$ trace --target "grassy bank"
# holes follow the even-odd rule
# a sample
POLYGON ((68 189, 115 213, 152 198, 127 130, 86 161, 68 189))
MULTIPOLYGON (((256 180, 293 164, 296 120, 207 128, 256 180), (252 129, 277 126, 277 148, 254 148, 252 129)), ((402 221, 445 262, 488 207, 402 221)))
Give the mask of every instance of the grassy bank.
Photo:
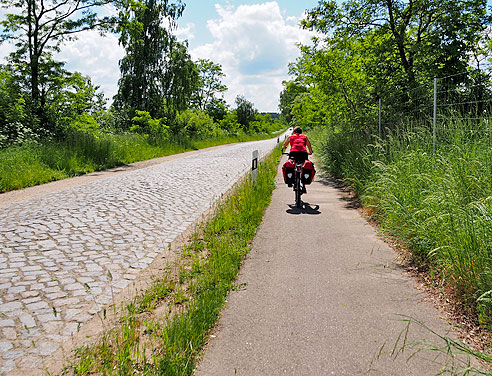
POLYGON ((259 164, 257 181, 254 185, 248 177, 232 194, 219 205, 214 216, 197 230, 184 250, 182 256, 163 275, 157 276, 152 286, 124 307, 119 327, 106 332, 100 341, 93 346, 80 348, 75 352, 76 358, 66 369, 65 374, 86 375, 95 373, 109 375, 191 375, 197 358, 205 343, 210 329, 214 326, 229 290, 236 287, 234 282, 243 259, 250 249, 251 242, 262 219, 264 211, 271 198, 280 153, 277 148, 272 155, 259 164))
POLYGON ((204 140, 176 139, 157 145, 150 144, 144 137, 134 134, 104 135, 96 137, 83 133, 73 133, 63 141, 41 144, 30 144, 18 147, 0 149, 0 193, 62 179, 135 162, 224 144, 264 139, 274 137, 266 134, 230 136, 204 140))
POLYGON ((316 146, 328 171, 350 183, 359 195, 368 212, 380 225, 382 230, 410 249, 415 263, 427 267, 436 284, 457 300, 481 325, 492 328, 492 159, 489 138, 486 133, 470 132, 471 124, 453 123, 444 139, 440 137, 435 154, 432 150, 432 134, 423 128, 417 132, 394 134, 384 140, 366 139, 354 134, 319 134, 314 136, 316 146))

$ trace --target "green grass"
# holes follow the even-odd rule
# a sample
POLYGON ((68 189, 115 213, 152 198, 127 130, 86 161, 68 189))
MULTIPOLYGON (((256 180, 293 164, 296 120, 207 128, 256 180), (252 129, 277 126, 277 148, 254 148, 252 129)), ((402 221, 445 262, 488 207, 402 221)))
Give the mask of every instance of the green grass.
POLYGON ((0 193, 28 187, 122 165, 155 158, 229 143, 249 141, 271 138, 273 135, 262 134, 221 137, 205 140, 176 139, 157 145, 149 144, 145 138, 135 134, 106 134, 96 137, 82 133, 73 133, 63 141, 38 144, 28 144, 18 147, 0 149, 0 193))
MULTIPOLYGON (((492 154, 490 132, 476 124, 448 121, 446 133, 438 134, 436 151, 433 152, 431 130, 423 128, 410 132, 400 131, 383 140, 349 133, 334 134, 326 131, 313 135, 315 146, 327 171, 348 182, 359 196, 368 214, 379 223, 381 231, 390 236, 408 249, 415 264, 428 271, 430 277, 445 296, 458 304, 469 317, 484 328, 492 331, 492 154)), ((491 365, 490 355, 478 353, 461 344, 453 342, 451 347, 474 356, 491 365)))
POLYGON ((259 164, 258 175, 254 184, 248 176, 216 209, 215 215, 198 229, 184 249, 182 257, 165 273, 157 278, 150 288, 124 307, 119 326, 105 333, 101 340, 93 346, 79 348, 75 352, 75 358, 64 372, 79 375, 96 373, 107 375, 191 375, 198 357, 206 341, 209 332, 217 320, 228 293, 233 287, 238 271, 254 237, 275 186, 275 177, 280 154, 279 148, 274 153, 259 164), (158 308, 165 316, 151 315, 158 308))
POLYGON ((454 122, 444 137, 439 137, 436 152, 432 153, 432 136, 428 130, 396 134, 383 141, 372 139, 350 141, 351 135, 325 135, 314 143, 324 155, 325 167, 353 185, 371 215, 381 224, 381 230, 397 239, 411 250, 414 262, 431 268, 430 273, 436 276, 436 284, 445 285, 454 296, 484 326, 492 329, 492 156, 487 133, 467 133, 473 124, 454 122))

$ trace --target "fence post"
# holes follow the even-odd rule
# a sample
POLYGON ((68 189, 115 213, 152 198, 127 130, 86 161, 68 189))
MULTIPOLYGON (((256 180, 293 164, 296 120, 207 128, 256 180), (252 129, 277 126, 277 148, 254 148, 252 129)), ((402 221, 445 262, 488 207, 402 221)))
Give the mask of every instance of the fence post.
POLYGON ((433 151, 435 154, 436 144, 436 132, 437 112, 437 77, 434 77, 434 91, 433 110, 433 151))
POLYGON ((383 137, 382 136, 382 132, 381 115, 381 111, 382 101, 380 97, 379 100, 379 125, 378 130, 379 138, 383 137))

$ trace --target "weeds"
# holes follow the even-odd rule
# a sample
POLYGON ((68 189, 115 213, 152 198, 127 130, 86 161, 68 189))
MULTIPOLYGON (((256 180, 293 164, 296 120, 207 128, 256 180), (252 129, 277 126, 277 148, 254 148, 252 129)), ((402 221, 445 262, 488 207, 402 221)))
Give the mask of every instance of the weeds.
POLYGON ((492 287, 492 210, 492 180, 489 175, 492 170, 492 156, 488 147, 488 138, 483 137, 483 143, 473 134, 473 143, 465 142, 463 130, 471 127, 465 123, 456 123, 436 152, 432 152, 432 138, 428 130, 421 129, 414 132, 394 134, 384 140, 366 139, 364 143, 359 139, 350 144, 351 135, 326 135, 317 144, 324 156, 328 170, 338 172, 353 185, 366 207, 370 208, 371 214, 380 224, 383 231, 397 238, 411 250, 414 262, 428 264, 435 269, 466 308, 476 311, 482 325, 492 327, 492 300, 488 298, 492 287), (325 151, 327 147, 339 142, 337 150, 348 149, 346 154, 325 151))
POLYGON ((472 349, 462 341, 452 339, 436 332, 420 321, 408 316, 402 315, 398 315, 399 320, 403 322, 405 325, 395 342, 390 349, 386 350, 386 344, 382 345, 372 364, 386 355, 394 359, 400 356, 405 357, 408 361, 419 353, 433 354, 430 359, 433 363, 440 365, 441 369, 438 375, 448 374, 453 376, 478 375, 491 375, 492 372, 480 368, 479 362, 472 362, 472 358, 487 364, 492 364, 492 357, 490 354, 477 351, 472 349), (409 340, 409 333, 412 326, 420 326, 433 335, 434 340, 409 340))
POLYGON ((428 266, 438 285, 445 286, 446 294, 453 294, 453 299, 483 327, 492 329, 492 210, 492 156, 488 134, 480 136, 475 133, 470 135, 465 130, 473 128, 471 124, 459 121, 448 125, 447 133, 439 139, 436 152, 432 152, 432 134, 424 128, 409 132, 402 131, 391 135, 384 140, 365 138, 347 133, 340 135, 326 134, 319 136, 315 143, 327 170, 342 177, 352 185, 370 214, 380 225, 382 231, 397 239, 410 250, 414 264, 428 266))

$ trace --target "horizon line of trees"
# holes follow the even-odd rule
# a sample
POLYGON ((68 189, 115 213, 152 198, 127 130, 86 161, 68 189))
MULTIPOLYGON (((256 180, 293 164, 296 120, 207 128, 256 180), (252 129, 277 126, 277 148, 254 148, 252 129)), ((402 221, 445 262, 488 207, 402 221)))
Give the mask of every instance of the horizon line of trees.
POLYGON ((0 147, 31 141, 62 138, 71 131, 80 131, 95 134, 102 131, 127 131, 143 134, 152 141, 166 140, 173 136, 200 137, 211 137, 223 134, 269 132, 272 128, 273 121, 270 115, 260 115, 252 103, 239 94, 236 98, 236 108, 231 109, 222 97, 227 88, 222 82, 224 74, 220 65, 206 59, 192 60, 186 42, 179 42, 174 33, 186 5, 180 0, 66 0, 59 2, 52 0, 0 0, 0 4, 11 11, 1 21, 0 42, 11 41, 16 50, 7 57, 7 64, 0 65, 0 147), (54 53, 60 51, 64 43, 77 37, 86 30, 98 30, 101 34, 116 33, 119 37, 119 43, 125 48, 125 55, 120 61, 120 78, 117 92, 109 109, 103 95, 87 76, 66 70, 63 63, 55 60, 54 53), (111 15, 106 15, 108 6, 112 10, 111 15))

